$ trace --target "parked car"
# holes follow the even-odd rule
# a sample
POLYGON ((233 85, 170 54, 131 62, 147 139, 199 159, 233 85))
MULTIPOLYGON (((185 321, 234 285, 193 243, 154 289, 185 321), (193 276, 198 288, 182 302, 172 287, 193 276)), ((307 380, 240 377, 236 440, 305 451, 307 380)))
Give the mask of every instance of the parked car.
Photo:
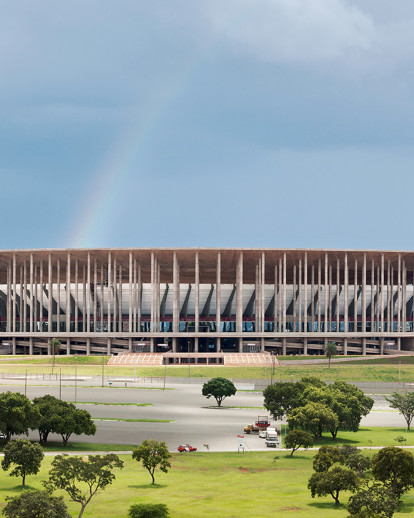
POLYGON ((266 429, 263 429, 259 431, 259 437, 262 438, 266 438, 266 429))
POLYGON ((192 446, 188 444, 183 444, 178 447, 178 451, 181 452, 190 452, 197 451, 197 448, 192 446))

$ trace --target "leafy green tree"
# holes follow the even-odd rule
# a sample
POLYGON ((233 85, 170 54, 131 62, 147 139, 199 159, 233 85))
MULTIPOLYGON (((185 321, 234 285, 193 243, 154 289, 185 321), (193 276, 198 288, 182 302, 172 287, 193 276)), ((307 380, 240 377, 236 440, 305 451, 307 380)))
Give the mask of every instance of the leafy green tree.
POLYGON ((390 407, 398 410, 403 416, 406 421, 407 425, 407 430, 410 430, 411 423, 414 416, 414 392, 409 393, 401 394, 394 392, 390 398, 386 397, 387 401, 390 403, 390 407))
POLYGON ((393 514, 400 508, 400 501, 392 491, 383 487, 382 485, 376 484, 368 488, 360 490, 355 494, 351 496, 347 504, 347 508, 351 518, 363 516, 374 516, 380 518, 392 518, 393 514))
POLYGON ((359 449, 354 446, 347 445, 343 445, 340 449, 343 459, 342 463, 349 468, 353 470, 357 473, 359 477, 363 478, 367 478, 369 471, 371 467, 371 459, 363 455, 359 449))
POLYGON ((372 473, 375 479, 381 482, 395 494, 397 498, 401 497, 403 493, 414 487, 414 458, 411 452, 398 447, 384 447, 372 458, 372 473))
POLYGON ((313 438, 307 431, 294 429, 289 431, 285 438, 285 444, 286 448, 292 449, 291 456, 292 456, 294 452, 300 448, 309 448, 313 446, 313 438))
POLYGON ((15 497, 6 497, 7 504, 2 512, 7 518, 72 518, 68 512, 66 505, 63 500, 63 497, 56 497, 49 494, 45 491, 33 490, 27 490, 15 497))
POLYGON ((85 410, 81 409, 77 409, 73 403, 62 402, 52 431, 61 435, 65 447, 72 434, 79 435, 83 434, 88 435, 95 435, 96 431, 96 426, 93 421, 90 414, 85 410))
POLYGON ((314 436, 316 440, 323 436, 322 435, 324 429, 330 429, 337 426, 338 419, 335 413, 329 408, 321 403, 311 402, 304 406, 295 409, 289 412, 287 416, 288 425, 290 429, 299 428, 311 432, 314 436))
POLYGON ((4 447, 4 456, 1 463, 3 471, 7 471, 11 465, 15 466, 10 473, 10 476, 22 477, 22 485, 25 486, 25 480, 27 475, 37 474, 40 468, 44 456, 42 447, 38 444, 27 440, 20 439, 11 441, 4 447))
POLYGON ((12 435, 17 435, 28 434, 29 429, 36 429, 39 418, 39 414, 27 397, 22 394, 8 391, 0 394, 0 433, 4 434, 5 438, 5 444, 9 441, 12 435))
POLYGON ((355 492, 359 484, 359 478, 355 472, 347 468, 343 468, 339 466, 335 466, 328 471, 316 472, 311 476, 308 483, 308 487, 311 491, 311 497, 331 495, 334 500, 336 505, 339 505, 339 493, 342 491, 348 491, 355 492))
POLYGON ((157 468, 166 473, 171 466, 170 461, 171 455, 165 442, 158 441, 153 439, 145 440, 141 444, 133 450, 132 457, 135 460, 139 462, 141 461, 143 466, 149 473, 152 479, 152 484, 155 484, 155 480, 154 473, 157 468))
POLYGON ((220 407, 222 402, 225 398, 236 394, 237 390, 233 383, 229 380, 221 377, 213 378, 204 384, 202 388, 202 393, 208 400, 211 396, 215 398, 218 406, 220 407))
POLYGON ((130 507, 128 514, 129 518, 165 518, 169 516, 169 512, 167 506, 164 504, 135 504, 130 507))
POLYGON ((340 447, 336 446, 330 446, 326 445, 319 448, 318 452, 315 456, 313 462, 313 469, 318 472, 323 472, 327 471, 336 463, 343 464, 344 460, 343 454, 340 447))
POLYGON ((59 420, 59 415, 64 415, 67 404, 54 396, 46 394, 45 396, 33 399, 33 405, 38 411, 40 416, 37 427, 38 427, 40 443, 42 444, 46 444, 50 433, 54 431, 59 420))
POLYGON ((108 454, 106 455, 89 455, 87 459, 77 456, 57 455, 52 462, 49 478, 44 484, 45 488, 52 492, 55 490, 63 490, 68 494, 71 500, 82 505, 78 518, 82 516, 86 507, 96 493, 112 483, 115 478, 113 471, 116 468, 122 469, 124 463, 116 454, 108 454))
POLYGON ((329 367, 330 369, 330 363, 332 356, 338 355, 337 354, 337 347, 335 343, 333 342, 327 342, 324 348, 324 352, 326 357, 328 358, 329 367))

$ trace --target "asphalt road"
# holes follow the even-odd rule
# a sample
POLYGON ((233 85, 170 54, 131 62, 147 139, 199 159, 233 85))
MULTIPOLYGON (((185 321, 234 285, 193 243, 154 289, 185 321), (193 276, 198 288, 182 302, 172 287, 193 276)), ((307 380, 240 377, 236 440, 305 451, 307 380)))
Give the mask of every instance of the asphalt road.
MULTIPOLYGON (((93 442, 111 444, 128 444, 137 445, 146 439, 152 438, 166 442, 170 450, 176 450, 179 444, 188 443, 202 451, 206 451, 205 443, 209 445, 210 451, 238 451, 237 434, 243 434, 243 426, 255 421, 258 415, 264 415, 268 413, 262 409, 263 399, 261 392, 238 391, 236 395, 225 400, 222 408, 216 408, 214 399, 207 399, 201 395, 201 385, 170 385, 167 390, 162 390, 162 385, 150 384, 145 388, 138 384, 125 388, 120 382, 116 387, 90 387, 78 385, 76 389, 72 386, 62 386, 62 399, 68 401, 107 403, 112 405, 79 405, 96 418, 117 419, 164 419, 173 421, 168 423, 111 421, 96 421, 97 431, 95 436, 74 436, 70 442, 93 442), (150 403, 145 407, 115 405, 115 403, 150 403)), ((374 395, 375 403, 373 411, 362 421, 361 426, 386 426, 405 427, 405 421, 399 413, 390 409, 383 395, 374 395)), ((50 394, 59 397, 60 390, 57 384, 39 386, 29 385, 26 390, 29 398, 50 394)), ((267 450, 263 440, 256 435, 245 435, 246 449, 257 450, 267 450)), ((9 385, 2 385, 2 391, 10 390, 24 393, 24 387, 19 382, 9 385)), ((60 436, 51 435, 50 440, 61 440, 60 436)), ((36 431, 29 436, 34 439, 38 439, 36 431)))

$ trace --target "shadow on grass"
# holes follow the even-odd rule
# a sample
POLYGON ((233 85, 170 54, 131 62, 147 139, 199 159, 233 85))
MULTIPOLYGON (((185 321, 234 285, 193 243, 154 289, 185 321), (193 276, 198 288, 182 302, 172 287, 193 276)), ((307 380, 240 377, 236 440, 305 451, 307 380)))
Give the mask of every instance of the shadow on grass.
POLYGON ((167 487, 167 485, 165 484, 160 484, 154 483, 156 484, 148 483, 150 484, 133 485, 129 485, 128 488, 137 489, 159 489, 167 487))
POLYGON ((28 490, 38 490, 39 488, 34 487, 28 484, 27 483, 24 487, 20 484, 15 486, 9 487, 0 487, 0 492, 12 492, 10 491, 18 492, 22 492, 28 490))
POLYGON ((406 514, 410 516, 413 516, 414 514, 414 503, 411 503, 403 502, 401 508, 398 512, 402 514, 406 514))
POLYGON ((336 505, 332 498, 332 502, 312 502, 308 504, 309 506, 314 508, 323 510, 327 510, 332 509, 330 510, 346 509, 345 505, 341 503, 338 505, 336 505))

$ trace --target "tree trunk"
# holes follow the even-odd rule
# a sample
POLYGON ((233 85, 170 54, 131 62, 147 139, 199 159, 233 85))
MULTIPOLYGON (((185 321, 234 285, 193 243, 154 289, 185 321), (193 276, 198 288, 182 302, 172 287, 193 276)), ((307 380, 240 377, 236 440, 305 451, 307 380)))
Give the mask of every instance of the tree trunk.
POLYGON ((155 484, 155 480, 153 472, 150 472, 152 479, 152 484, 154 485, 155 484))
POLYGON ((81 518, 83 515, 84 509, 85 511, 86 504, 82 504, 82 506, 80 512, 78 516, 78 518, 81 518))
POLYGON ((25 480, 26 476, 25 472, 22 476, 22 486, 25 487, 25 480))

